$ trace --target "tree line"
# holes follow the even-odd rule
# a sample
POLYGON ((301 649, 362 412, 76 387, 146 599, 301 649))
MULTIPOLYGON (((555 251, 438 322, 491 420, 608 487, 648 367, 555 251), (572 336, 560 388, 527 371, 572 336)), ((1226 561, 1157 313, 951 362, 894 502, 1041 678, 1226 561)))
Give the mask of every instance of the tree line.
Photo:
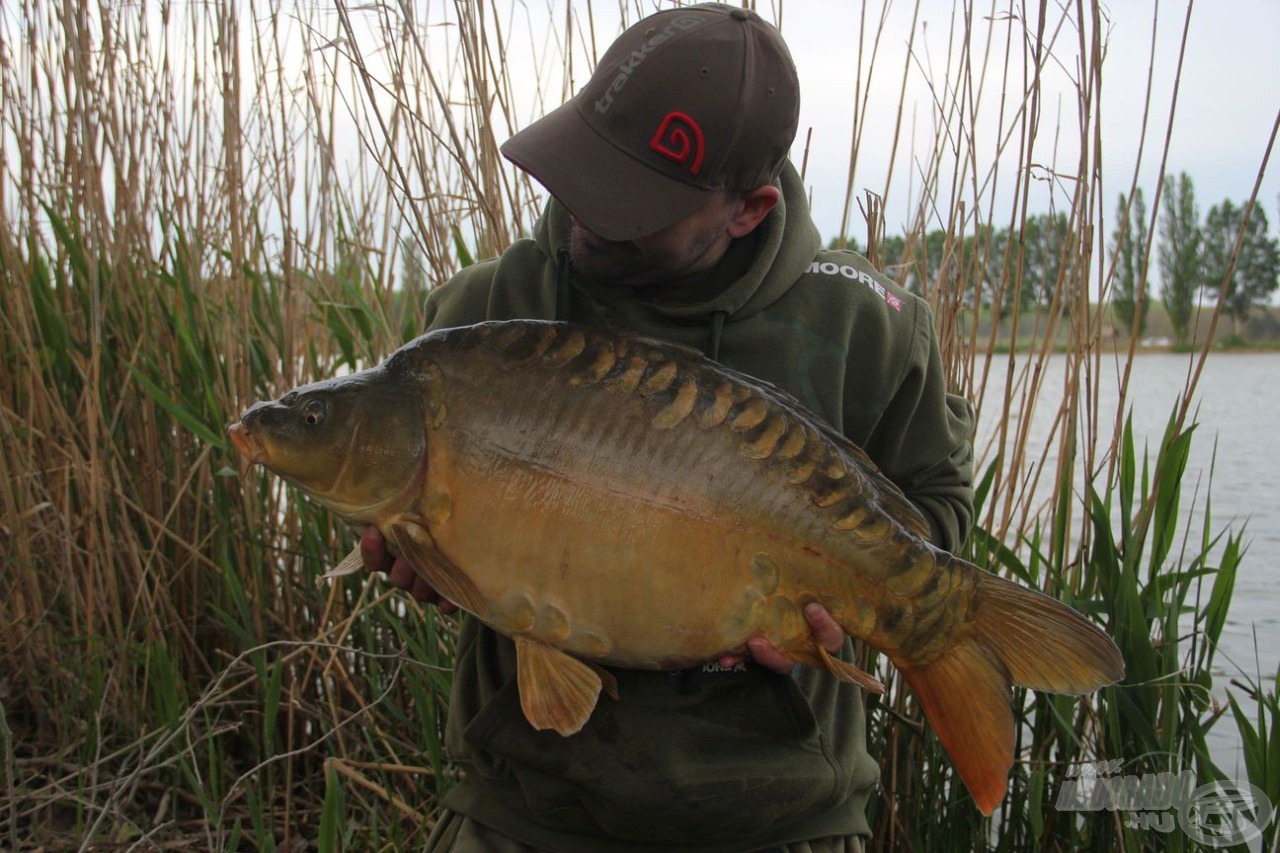
MULTIPOLYGON (((1146 334, 1149 305, 1157 293, 1168 315, 1176 343, 1189 341, 1196 307, 1202 300, 1222 301, 1224 312, 1232 318, 1237 336, 1256 309, 1265 310, 1280 284, 1280 241, 1271 236, 1265 209, 1256 204, 1249 213, 1229 199, 1213 206, 1201 218, 1191 177, 1183 173, 1165 179, 1159 201, 1159 216, 1153 223, 1141 187, 1119 196, 1103 267, 1110 285, 1108 295, 1117 327, 1142 337, 1146 334)), ((883 238, 874 254, 882 269, 914 293, 961 276, 969 279, 980 303, 1000 319, 1046 307, 1089 281, 1090 270, 1079 270, 1082 253, 1076 247, 1081 238, 1066 213, 1029 214, 1020 228, 982 226, 960 239, 941 230, 883 238)), ((846 239, 843 245, 857 250, 856 242, 846 239)))
MULTIPOLYGON (((1156 246, 1159 260, 1160 296, 1178 342, 1187 342, 1195 308, 1200 296, 1221 302, 1225 313, 1232 318, 1238 335, 1254 309, 1267 307, 1280 282, 1280 241, 1270 236, 1266 212, 1256 204, 1250 212, 1227 199, 1211 207, 1202 220, 1191 178, 1185 172, 1164 180, 1156 246)), ((1143 282, 1147 280, 1148 244, 1146 204, 1141 188, 1135 188, 1131 198, 1119 197, 1111 246, 1118 260, 1111 301, 1117 320, 1140 335, 1145 333, 1147 320, 1144 301, 1140 297, 1143 282)))

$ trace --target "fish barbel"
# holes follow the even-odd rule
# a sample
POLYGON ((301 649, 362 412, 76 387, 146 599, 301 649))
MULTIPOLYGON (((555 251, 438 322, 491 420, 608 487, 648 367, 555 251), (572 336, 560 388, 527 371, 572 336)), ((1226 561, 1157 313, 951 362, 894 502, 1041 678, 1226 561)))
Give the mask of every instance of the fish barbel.
POLYGON ((813 601, 825 606, 845 632, 884 653, 904 675, 982 812, 990 813, 1003 797, 1014 748, 1011 684, 1067 695, 1089 692, 1123 677, 1124 663, 1112 639, 1080 614, 1050 597, 977 568, 929 543, 929 523, 862 451, 781 390, 729 370, 684 347, 562 323, 511 320, 431 332, 406 345, 376 368, 298 388, 276 401, 255 404, 229 430, 240 453, 292 482, 352 523, 375 524, 438 592, 515 641, 521 706, 531 725, 568 736, 580 730, 613 679, 601 665, 650 669, 680 668, 745 649, 748 638, 763 636, 786 656, 874 691, 875 678, 832 656, 814 641, 802 609, 813 601))

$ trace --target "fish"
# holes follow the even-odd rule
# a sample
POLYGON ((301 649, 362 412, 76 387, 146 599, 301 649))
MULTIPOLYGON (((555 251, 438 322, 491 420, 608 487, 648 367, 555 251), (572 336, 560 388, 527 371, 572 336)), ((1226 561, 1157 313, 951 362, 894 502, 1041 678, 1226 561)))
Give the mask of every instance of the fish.
MULTIPOLYGON (((353 524, 374 525, 439 593, 515 643, 521 709, 532 726, 571 737, 586 724, 603 692, 622 702, 609 667, 668 671, 746 651, 748 639, 763 636, 786 657, 872 691, 884 690, 877 678, 836 657, 815 641, 803 611, 811 602, 824 605, 844 632, 884 654, 907 682, 981 812, 990 814, 1003 798, 1014 757, 1013 684, 1056 694, 1083 695, 1124 677, 1124 661, 1111 637, 1082 614, 1048 595, 986 571, 930 543, 930 523, 860 448, 781 389, 728 368, 691 349, 644 337, 569 323, 514 319, 432 331, 403 346, 376 367, 303 386, 246 409, 228 434, 248 465, 261 464, 353 524)), ((338 573, 359 568, 351 556, 338 573)))

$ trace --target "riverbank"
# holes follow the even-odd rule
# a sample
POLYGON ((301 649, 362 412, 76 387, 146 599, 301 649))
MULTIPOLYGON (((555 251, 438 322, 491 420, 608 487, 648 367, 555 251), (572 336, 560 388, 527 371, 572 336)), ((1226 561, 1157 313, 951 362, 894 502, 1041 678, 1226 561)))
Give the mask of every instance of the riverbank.
MULTIPOLYGON (((1264 309, 1256 309, 1247 322, 1240 324, 1223 315, 1214 326, 1212 306, 1196 308, 1188 340, 1177 341, 1166 310, 1158 303, 1150 307, 1146 326, 1132 350, 1136 353, 1188 353, 1201 351, 1206 340, 1212 340, 1211 348, 1216 352, 1280 352, 1280 307, 1271 306, 1264 309)), ((1044 346, 1044 315, 1032 312, 1020 318, 1015 333, 1006 317, 995 335, 994 352, 1007 353, 1012 349, 1019 352, 1036 351, 1044 346)), ((1102 346, 1126 354, 1130 347, 1129 329, 1116 319, 1108 306, 1104 313, 1100 334, 1102 346)), ((1064 322, 1054 344, 1055 351, 1065 351, 1076 344, 1073 335, 1064 322)), ((977 338, 982 339, 991 337, 991 314, 985 310, 978 319, 977 338)), ((972 323, 971 319, 961 317, 961 325, 972 323)))

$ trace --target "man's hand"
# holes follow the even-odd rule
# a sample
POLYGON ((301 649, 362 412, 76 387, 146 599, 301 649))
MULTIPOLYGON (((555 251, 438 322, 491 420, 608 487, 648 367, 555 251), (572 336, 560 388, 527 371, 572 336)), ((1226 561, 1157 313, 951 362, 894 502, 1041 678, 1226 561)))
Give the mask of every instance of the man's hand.
POLYGON ((366 571, 384 571, 393 585, 408 592, 417 600, 437 605, 443 614, 453 614, 458 608, 454 603, 444 598, 417 573, 403 556, 393 556, 387 551, 385 538, 377 528, 371 525, 365 528, 360 544, 361 553, 366 571))
MULTIPOLYGON (((843 644, 845 634, 826 608, 816 603, 811 603, 804 609, 804 614, 816 641, 828 651, 834 654, 838 652, 843 644)), ((747 642, 749 655, 760 665, 779 674, 787 674, 795 667, 795 661, 783 655, 764 637, 753 637, 747 642)), ((723 655, 718 662, 722 667, 730 668, 745 659, 746 655, 723 655)))

